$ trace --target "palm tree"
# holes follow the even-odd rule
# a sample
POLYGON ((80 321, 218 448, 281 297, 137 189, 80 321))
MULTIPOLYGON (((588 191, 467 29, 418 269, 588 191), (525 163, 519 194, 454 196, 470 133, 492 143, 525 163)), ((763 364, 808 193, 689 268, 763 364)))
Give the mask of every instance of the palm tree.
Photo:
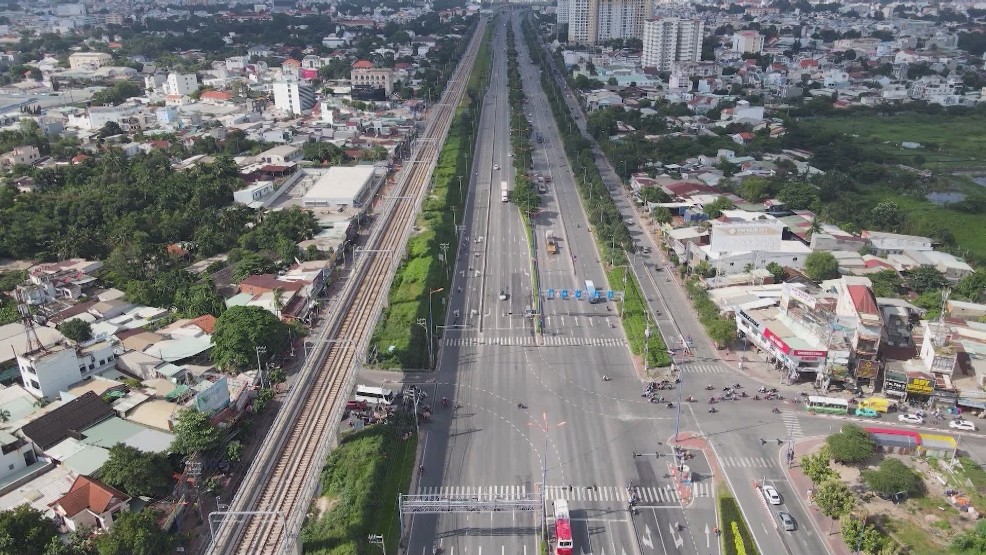
POLYGON ((812 221, 809 227, 806 232, 807 237, 810 238, 816 233, 822 230, 821 223, 820 219, 816 216, 812 221))
POLYGON ((9 421, 11 417, 11 414, 9 410, 5 409, 0 409, 0 422, 1 422, 5 423, 9 421))
POLYGON ((283 288, 277 287, 272 290, 273 300, 273 305, 279 316, 280 316, 281 310, 284 306, 283 298, 284 294, 283 288))

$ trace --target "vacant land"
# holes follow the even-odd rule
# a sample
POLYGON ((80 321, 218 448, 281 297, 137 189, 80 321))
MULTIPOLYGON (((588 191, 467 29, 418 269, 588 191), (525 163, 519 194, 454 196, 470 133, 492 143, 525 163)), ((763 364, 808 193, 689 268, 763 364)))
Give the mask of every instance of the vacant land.
POLYGON ((986 115, 980 114, 966 116, 907 114, 891 116, 869 115, 855 115, 851 117, 836 117, 814 120, 810 123, 826 129, 857 137, 871 145, 882 145, 888 153, 910 160, 912 165, 931 170, 949 171, 962 168, 982 168, 986 173, 986 135, 982 132, 986 124, 986 115), (905 142, 921 143, 922 148, 908 150, 900 145, 905 142))

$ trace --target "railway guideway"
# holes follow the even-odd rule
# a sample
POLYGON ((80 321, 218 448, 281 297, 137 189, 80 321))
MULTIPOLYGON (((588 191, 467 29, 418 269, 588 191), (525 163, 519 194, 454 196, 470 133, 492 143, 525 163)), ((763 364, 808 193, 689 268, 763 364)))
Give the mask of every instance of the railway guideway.
POLYGON ((372 234, 369 243, 391 251, 385 256, 367 252, 358 268, 365 279, 349 281, 340 298, 336 319, 319 333, 317 343, 329 345, 307 362, 287 399, 285 408, 279 414, 227 511, 210 515, 210 525, 216 516, 221 518, 207 552, 211 554, 301 553, 298 535, 311 500, 319 486, 319 470, 337 436, 335 425, 341 419, 342 399, 355 380, 355 371, 381 309, 386 301, 394 271, 400 260, 394 253, 403 252, 418 208, 428 187, 441 146, 437 139, 447 135, 488 23, 484 17, 480 22, 467 52, 452 78, 428 125, 424 139, 417 142, 415 162, 402 177, 399 187, 402 196, 415 198, 416 202, 390 201, 385 220, 372 234), (356 341, 331 339, 338 336, 354 337, 356 341))

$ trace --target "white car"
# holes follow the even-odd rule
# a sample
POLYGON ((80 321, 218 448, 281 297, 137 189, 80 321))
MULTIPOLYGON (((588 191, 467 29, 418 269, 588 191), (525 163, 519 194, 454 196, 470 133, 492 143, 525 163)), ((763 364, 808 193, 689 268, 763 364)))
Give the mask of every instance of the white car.
POLYGON ((773 505, 781 505, 781 499, 776 489, 772 486, 767 485, 762 487, 762 491, 765 498, 773 505))
POLYGON ((897 417, 900 422, 912 424, 924 424, 924 419, 920 416, 913 414, 901 414, 897 417))
POLYGON ((953 420, 949 422, 949 427, 953 429, 968 431, 976 431, 976 426, 971 422, 967 420, 963 420, 953 420))
POLYGON ((493 169, 495 170, 499 170, 500 169, 499 165, 494 165, 493 169))
POLYGON ((501 289, 498 296, 499 300, 504 301, 508 299, 508 296, 506 292, 502 290, 501 289))

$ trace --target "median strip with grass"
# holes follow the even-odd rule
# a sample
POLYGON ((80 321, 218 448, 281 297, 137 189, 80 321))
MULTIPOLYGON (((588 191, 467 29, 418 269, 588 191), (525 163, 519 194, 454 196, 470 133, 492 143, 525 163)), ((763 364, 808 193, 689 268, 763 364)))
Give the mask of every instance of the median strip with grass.
POLYGON ((718 500, 720 521, 721 541, 723 552, 727 555, 759 555, 752 537, 735 498, 725 495, 721 495, 718 500))
POLYGON ((491 62, 489 29, 479 50, 475 65, 469 79, 466 94, 458 108, 432 177, 432 186, 416 221, 416 233, 408 241, 407 256, 395 275, 389 295, 389 302, 374 333, 369 361, 381 367, 395 369, 429 369, 427 326, 418 325, 419 320, 431 318, 432 331, 437 331, 445 322, 444 300, 450 291, 450 278, 458 243, 456 225, 462 219, 464 202, 473 163, 470 145, 475 139, 481 108, 480 98, 488 85, 491 62), (429 291, 442 290, 429 299, 429 291))

